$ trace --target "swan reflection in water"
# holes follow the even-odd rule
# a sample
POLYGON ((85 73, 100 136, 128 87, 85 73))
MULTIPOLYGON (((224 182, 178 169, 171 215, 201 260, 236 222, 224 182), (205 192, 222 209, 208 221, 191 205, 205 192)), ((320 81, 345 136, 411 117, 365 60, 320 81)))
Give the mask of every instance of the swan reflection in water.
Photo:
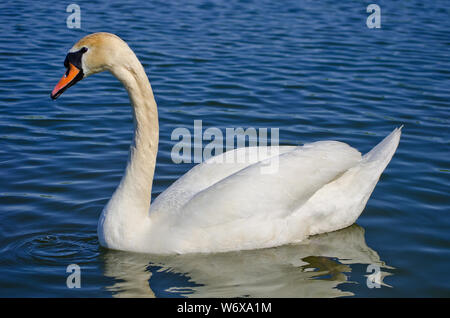
MULTIPOLYGON (((381 284, 387 286, 382 280, 391 273, 382 270, 393 269, 382 262, 377 252, 367 246, 364 236, 364 228, 355 224, 342 230, 310 237, 308 241, 296 244, 257 250, 210 254, 192 254, 165 256, 133 253, 108 250, 104 251, 105 275, 114 278, 115 283, 107 288, 116 297, 168 297, 172 296, 199 297, 328 297, 353 296, 352 292, 340 290, 339 285, 343 283, 351 283, 348 279, 352 264, 375 265, 381 269, 381 284)), ((360 280, 366 282, 366 276, 360 280)), ((369 275, 374 272, 370 272, 363 275, 369 275)))

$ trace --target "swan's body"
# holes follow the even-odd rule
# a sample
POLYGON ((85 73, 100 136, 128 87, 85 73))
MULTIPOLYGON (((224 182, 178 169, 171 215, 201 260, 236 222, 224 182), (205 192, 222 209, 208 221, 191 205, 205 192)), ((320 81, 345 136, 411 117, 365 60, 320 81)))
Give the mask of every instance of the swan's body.
MULTIPOLYGON (((101 245, 115 249, 159 254, 202 252, 218 252, 269 247, 300 241, 311 235, 338 230, 354 223, 363 210, 381 174, 391 159, 398 145, 401 133, 400 129, 396 129, 378 145, 364 156, 352 147, 338 141, 322 141, 298 147, 284 146, 279 148, 279 154, 268 153, 262 156, 259 148, 241 148, 232 151, 249 155, 259 152, 258 161, 239 163, 220 162, 220 155, 194 167, 157 197, 150 208, 151 191, 158 144, 158 123, 157 108, 149 81, 142 66, 130 48, 119 37, 106 33, 96 33, 83 38, 72 49, 73 54, 82 54, 80 69, 84 77, 107 69, 120 80, 128 91, 134 112, 135 133, 126 170, 121 182, 103 211, 98 224, 98 234, 101 245), (261 173, 261 167, 275 160, 278 168, 275 173, 261 173)), ((58 84, 51 96, 55 98, 66 88, 58 84)))

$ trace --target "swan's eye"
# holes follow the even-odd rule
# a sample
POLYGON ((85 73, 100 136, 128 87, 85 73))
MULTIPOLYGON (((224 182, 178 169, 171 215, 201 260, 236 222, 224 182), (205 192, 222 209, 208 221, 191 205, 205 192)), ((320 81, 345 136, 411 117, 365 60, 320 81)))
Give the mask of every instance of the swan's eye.
POLYGON ((81 70, 82 68, 82 62, 81 62, 83 54, 88 51, 88 48, 87 47, 83 47, 77 51, 68 53, 64 62, 64 66, 68 69, 67 72, 69 72, 69 63, 81 70))

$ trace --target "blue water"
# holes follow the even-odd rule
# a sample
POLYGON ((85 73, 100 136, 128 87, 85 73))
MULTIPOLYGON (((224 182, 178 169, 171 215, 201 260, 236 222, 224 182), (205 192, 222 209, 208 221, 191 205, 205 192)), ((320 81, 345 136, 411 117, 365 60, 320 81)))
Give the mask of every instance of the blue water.
POLYGON ((333 297, 344 296, 377 297, 450 297, 450 248, 449 181, 450 18, 448 1, 236 1, 91 1, 77 1, 81 8, 81 29, 69 29, 66 25, 66 3, 51 1, 1 1, 0 10, 0 297, 50 296, 65 297, 153 296, 160 297, 183 296, 333 297), (96 231, 98 217, 121 178, 132 136, 132 117, 126 92, 110 74, 102 73, 81 81, 54 102, 48 95, 64 71, 63 62, 68 49, 84 35, 100 31, 113 32, 126 40, 142 62, 151 81, 159 108, 160 138, 153 197, 158 195, 194 164, 173 164, 170 153, 175 143, 170 137, 176 127, 186 127, 192 131, 194 120, 202 120, 203 128, 279 128, 281 145, 293 145, 328 139, 343 141, 365 153, 396 127, 405 124, 399 148, 380 180, 357 224, 343 230, 314 237, 309 242, 263 250, 208 255, 158 256, 111 251, 99 247, 96 231), (381 6, 381 29, 369 29, 366 25, 366 6, 374 2, 381 6), (66 287, 66 266, 77 263, 81 270, 81 289, 66 287), (378 266, 384 279, 380 288, 368 288, 368 265, 378 266))

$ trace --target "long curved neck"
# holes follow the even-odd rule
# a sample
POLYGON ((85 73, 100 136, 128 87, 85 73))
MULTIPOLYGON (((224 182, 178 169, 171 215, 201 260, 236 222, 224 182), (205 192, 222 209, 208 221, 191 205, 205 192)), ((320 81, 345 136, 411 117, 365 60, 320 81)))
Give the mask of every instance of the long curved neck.
POLYGON ((121 81, 128 92, 133 109, 134 129, 134 135, 124 176, 103 212, 99 227, 106 228, 119 235, 118 239, 122 240, 136 230, 138 225, 142 224, 148 218, 151 198, 151 193, 158 146, 159 132, 157 107, 149 81, 143 67, 130 48, 126 55, 121 57, 121 62, 110 68, 110 72, 121 81))
POLYGON ((150 206, 152 184, 158 147, 159 133, 159 129, 157 107, 149 80, 141 64, 136 58, 134 65, 127 64, 127 67, 119 67, 111 71, 123 84, 127 90, 133 107, 133 113, 134 131, 133 142, 130 149, 129 158, 125 174, 121 182, 121 186, 127 186, 126 190, 129 190, 128 195, 133 198, 134 202, 141 204, 147 214, 150 206))

